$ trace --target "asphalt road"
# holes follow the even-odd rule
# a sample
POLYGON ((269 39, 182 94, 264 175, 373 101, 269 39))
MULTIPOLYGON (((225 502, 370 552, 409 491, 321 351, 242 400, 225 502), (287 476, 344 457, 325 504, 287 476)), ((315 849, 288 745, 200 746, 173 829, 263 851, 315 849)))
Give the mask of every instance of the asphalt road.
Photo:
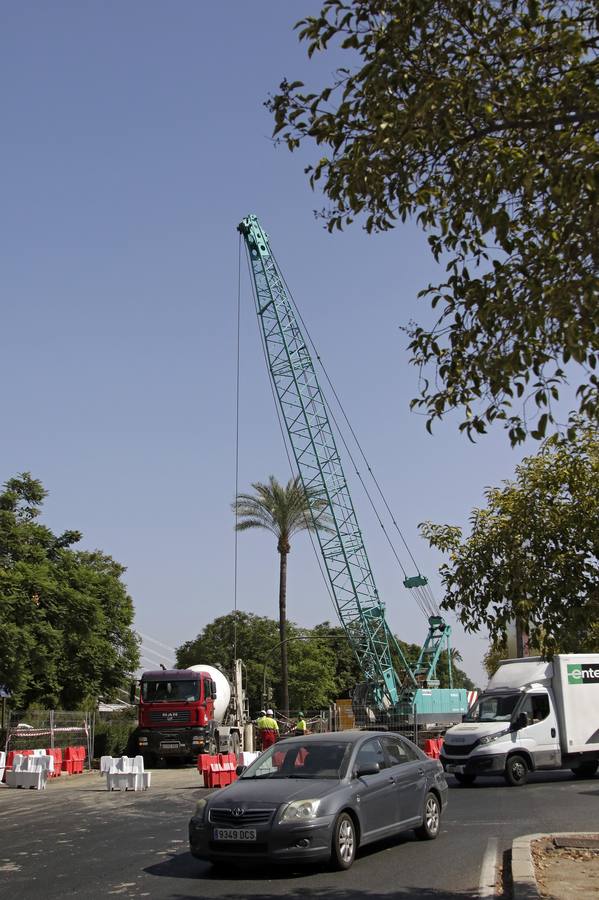
POLYGON ((16 899, 81 897, 166 898, 170 900, 205 897, 232 900, 285 897, 289 900, 376 900, 397 896, 435 900, 459 900, 480 897, 481 872, 493 872, 493 866, 510 849, 513 837, 533 832, 586 830, 597 827, 599 778, 576 782, 568 772, 535 777, 524 788, 507 788, 500 779, 465 788, 453 784, 439 839, 432 842, 418 842, 411 833, 362 851, 349 872, 331 872, 322 867, 305 870, 279 870, 257 869, 215 874, 209 865, 192 859, 187 849, 187 821, 201 792, 197 785, 197 773, 188 769, 155 771, 152 789, 146 793, 108 793, 98 773, 51 781, 45 792, 0 789, 0 898, 16 899))

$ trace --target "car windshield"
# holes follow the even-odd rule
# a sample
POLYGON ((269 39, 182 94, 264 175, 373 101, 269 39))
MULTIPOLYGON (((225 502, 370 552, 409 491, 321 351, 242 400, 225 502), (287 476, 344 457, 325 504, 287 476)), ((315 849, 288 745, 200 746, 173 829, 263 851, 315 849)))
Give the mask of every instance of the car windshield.
POLYGON ((350 743, 340 742, 307 742, 295 742, 286 747, 284 741, 274 745, 262 754, 242 775, 242 779, 272 778, 340 779, 343 775, 351 747, 350 743))
POLYGON ((505 722, 510 721, 512 714, 517 703, 520 698, 520 694, 493 695, 481 696, 464 717, 462 722, 505 722))
POLYGON ((142 681, 142 697, 144 702, 152 703, 157 702, 190 701, 195 701, 199 699, 200 694, 199 690, 200 684, 198 680, 180 680, 175 681, 161 680, 154 681, 142 681))

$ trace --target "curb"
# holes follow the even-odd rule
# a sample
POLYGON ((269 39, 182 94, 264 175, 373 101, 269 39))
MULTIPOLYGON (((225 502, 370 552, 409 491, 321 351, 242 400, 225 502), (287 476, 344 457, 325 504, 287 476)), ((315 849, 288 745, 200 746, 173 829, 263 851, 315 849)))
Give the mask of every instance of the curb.
POLYGON ((536 878, 530 843, 541 839, 562 836, 585 836, 596 832, 552 832, 530 834, 514 839, 512 845, 512 858, 511 865, 513 889, 513 900, 540 900, 541 896, 536 878))

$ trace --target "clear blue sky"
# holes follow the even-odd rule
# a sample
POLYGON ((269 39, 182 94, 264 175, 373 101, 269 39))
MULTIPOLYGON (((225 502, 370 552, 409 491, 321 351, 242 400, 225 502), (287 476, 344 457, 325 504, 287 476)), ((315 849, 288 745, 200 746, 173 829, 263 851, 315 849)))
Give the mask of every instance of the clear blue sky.
MULTIPOLYGON (((207 3, 167 0, 12 2, 0 9, 0 106, 2 113, 0 251, 2 310, 0 481, 28 469, 50 490, 44 520, 54 529, 80 528, 85 548, 101 548, 127 566, 126 582, 135 602, 137 627, 172 646, 184 642, 233 605, 234 393, 238 247, 237 222, 249 212, 257 213, 360 437, 418 560, 438 593, 439 559, 417 535, 421 520, 466 524, 471 507, 482 503, 484 487, 511 476, 523 451, 512 451, 500 428, 475 446, 457 433, 455 416, 427 435, 423 420, 407 409, 418 388, 399 325, 428 313, 415 294, 436 275, 423 236, 410 224, 384 236, 368 236, 358 227, 331 237, 312 214, 323 200, 309 190, 302 170, 307 157, 272 146, 272 123, 262 103, 283 77, 309 77, 333 68, 329 58, 309 64, 291 25, 320 6, 312 0, 207 3)), ((289 476, 260 349, 247 276, 244 269, 242 322, 240 490, 272 473, 282 480, 289 476)), ((407 592, 359 490, 354 498, 391 626, 404 640, 422 641, 426 623, 407 592)), ((265 532, 239 536, 239 608, 275 616, 278 560, 273 541, 265 532)), ((306 535, 294 543, 289 568, 289 615, 303 626, 334 618, 306 535)), ((474 679, 480 679, 485 637, 467 637, 456 626, 456 642, 474 679)))

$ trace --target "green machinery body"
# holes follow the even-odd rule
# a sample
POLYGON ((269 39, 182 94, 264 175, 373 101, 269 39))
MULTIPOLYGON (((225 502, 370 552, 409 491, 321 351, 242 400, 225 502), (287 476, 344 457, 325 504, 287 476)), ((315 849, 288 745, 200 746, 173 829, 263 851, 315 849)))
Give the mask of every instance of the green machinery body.
MULTIPOLYGON (((304 487, 317 490, 326 503, 311 515, 317 527, 319 516, 328 515, 334 524, 333 531, 316 531, 338 615, 368 685, 368 702, 380 710, 392 710, 402 715, 418 714, 419 718, 431 719, 467 711, 466 690, 437 688, 436 669, 442 649, 447 649, 450 661, 450 627, 438 616, 430 616, 427 637, 416 665, 410 665, 387 623, 384 604, 379 597, 337 448, 324 397, 320 388, 311 356, 297 319, 281 273, 271 252, 269 240, 255 216, 249 215, 237 226, 245 241, 253 279, 255 302, 272 379, 296 464, 304 487)), ((420 573, 404 582, 408 589, 427 582, 420 573)))

